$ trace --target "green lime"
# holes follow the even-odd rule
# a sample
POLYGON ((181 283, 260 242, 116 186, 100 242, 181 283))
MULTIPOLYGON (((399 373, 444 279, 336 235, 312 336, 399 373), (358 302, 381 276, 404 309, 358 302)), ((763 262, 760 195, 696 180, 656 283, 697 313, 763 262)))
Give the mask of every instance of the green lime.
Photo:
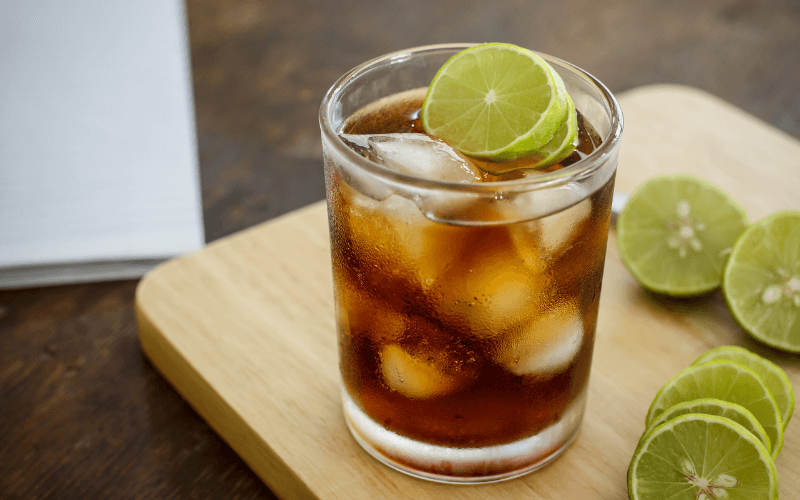
POLYGON ((451 57, 439 70, 430 84, 421 112, 421 123, 427 133, 438 137, 468 156, 493 160, 512 160, 531 154, 547 144, 567 118, 567 93, 562 79, 545 60, 531 51, 510 44, 490 43, 465 49, 451 57))
POLYGON ((578 133, 578 123, 577 114, 571 98, 567 95, 568 112, 566 119, 549 142, 535 153, 540 158, 533 164, 530 159, 526 159, 524 163, 512 162, 475 162, 480 169, 495 175, 501 175, 515 170, 529 168, 542 168, 554 165, 570 155, 576 147, 574 143, 578 133))
POLYGON ((780 367, 762 357, 755 354, 746 349, 736 346, 720 346, 706 352, 694 361, 695 365, 717 360, 728 360, 749 368, 757 373, 777 403, 785 431, 794 409, 794 397, 791 383, 786 374, 780 367))
POLYGON ((725 192, 709 182, 690 175, 675 174, 652 178, 633 193, 617 220, 617 241, 621 259, 639 283, 652 291, 677 296, 692 296, 712 291, 720 285, 724 266, 731 248, 747 225, 748 219, 742 207, 725 192))
POLYGON ((545 167, 556 163, 562 160, 571 154, 576 147, 574 143, 578 133, 578 124, 577 113, 571 97, 567 93, 567 102, 568 108, 566 120, 562 124, 548 143, 537 151, 544 156, 537 165, 537 167, 545 167))
POLYGON ((752 413, 740 405, 712 398, 705 398, 685 402, 674 405, 662 413, 651 422, 643 435, 647 435, 654 428, 678 416, 692 413, 718 416, 727 418, 741 425, 752 434, 763 444, 767 451, 771 451, 771 443, 764 429, 752 413))
POLYGON ((650 424, 662 413, 676 404, 697 399, 713 398, 741 405, 753 414, 762 426, 770 439, 772 456, 776 458, 783 445, 783 428, 776 402, 760 378, 753 370, 729 361, 715 361, 704 364, 693 365, 681 371, 658 391, 646 417, 646 425, 650 424))
POLYGON ((733 316, 743 329, 762 342, 779 349, 800 353, 800 211, 782 211, 756 222, 743 233, 734 247, 724 273, 723 292, 733 316))
POLYGON ((722 417, 698 414, 687 414, 675 418, 655 428, 640 441, 632 458, 628 471, 628 491, 631 500, 709 500, 716 499, 739 500, 778 500, 777 475, 773 461, 761 442, 740 424, 722 417))

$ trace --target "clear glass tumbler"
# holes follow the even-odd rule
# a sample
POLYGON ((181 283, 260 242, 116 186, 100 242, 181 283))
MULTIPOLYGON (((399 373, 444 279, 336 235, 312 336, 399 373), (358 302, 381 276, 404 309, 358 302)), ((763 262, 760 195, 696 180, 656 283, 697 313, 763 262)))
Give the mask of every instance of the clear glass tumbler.
POLYGON ((588 155, 567 167, 494 182, 461 183, 419 178, 394 171, 357 153, 339 135, 364 115, 379 116, 391 133, 392 122, 413 119, 427 86, 442 63, 469 44, 452 44, 417 48, 386 55, 359 66, 338 80, 323 99, 320 116, 326 180, 344 415, 354 437, 368 453, 389 466, 413 475, 445 482, 476 483, 511 478, 536 469, 556 457, 574 440, 583 416, 592 355, 622 119, 619 104, 604 85, 588 73, 562 60, 541 54, 562 77, 577 109, 603 141, 588 155))

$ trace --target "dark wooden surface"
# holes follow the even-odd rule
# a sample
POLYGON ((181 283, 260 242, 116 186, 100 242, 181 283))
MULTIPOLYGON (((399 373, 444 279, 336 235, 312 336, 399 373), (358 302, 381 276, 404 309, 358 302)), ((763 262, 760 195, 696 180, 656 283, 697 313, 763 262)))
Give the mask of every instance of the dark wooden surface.
MULTIPOLYGON (((590 71, 616 92, 651 83, 671 82, 695 86, 719 96, 800 139, 800 3, 795 1, 685 0, 606 1, 414 1, 388 4, 372 1, 190 0, 187 7, 192 55, 206 236, 208 242, 324 198, 324 192, 317 112, 323 94, 338 77, 356 64, 387 52, 418 45, 458 41, 507 41, 559 56, 590 71)), ((137 282, 127 281, 0 292, 0 498, 114 498, 276 498, 237 456, 172 389, 141 354, 132 304, 137 282)))

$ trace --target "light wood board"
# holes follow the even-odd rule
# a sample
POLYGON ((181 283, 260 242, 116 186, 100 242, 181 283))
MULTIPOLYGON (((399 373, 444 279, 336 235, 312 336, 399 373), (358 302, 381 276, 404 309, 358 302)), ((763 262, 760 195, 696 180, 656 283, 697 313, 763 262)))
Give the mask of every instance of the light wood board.
MULTIPOLYGON (((414 479, 382 465, 362 451, 348 433, 341 411, 327 221, 324 203, 319 203, 213 243, 198 253, 167 262, 144 278, 137 291, 136 302, 143 350, 157 368, 281 499, 374 499, 387 498, 442 499, 626 499, 626 469, 644 425, 647 408, 659 387, 708 348, 723 344, 741 344, 770 358, 786 369, 793 384, 800 389, 800 356, 783 355, 751 341, 733 322, 719 294, 691 301, 670 301, 642 291, 619 261, 613 230, 610 235, 586 417, 577 441, 561 458, 541 470, 515 480, 482 486, 451 486, 414 479)), ((709 94, 686 87, 662 85, 635 89, 620 96, 625 122, 616 188, 629 192, 653 175, 668 172, 691 172, 713 181, 739 199, 754 221, 778 209, 800 208, 800 142, 709 94)), ((796 417, 786 431, 784 450, 777 461, 781 498, 800 498, 800 418, 796 417)))

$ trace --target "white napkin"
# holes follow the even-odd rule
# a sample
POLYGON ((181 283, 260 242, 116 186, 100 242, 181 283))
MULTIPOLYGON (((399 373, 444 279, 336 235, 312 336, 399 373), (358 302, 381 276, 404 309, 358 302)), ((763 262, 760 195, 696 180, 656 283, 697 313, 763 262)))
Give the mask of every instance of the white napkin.
POLYGON ((185 17, 181 0, 138 0, 134 2, 110 2, 106 0, 6 0, 0 2, 0 288, 137 277, 166 258, 200 248, 204 242, 188 49, 185 17))

